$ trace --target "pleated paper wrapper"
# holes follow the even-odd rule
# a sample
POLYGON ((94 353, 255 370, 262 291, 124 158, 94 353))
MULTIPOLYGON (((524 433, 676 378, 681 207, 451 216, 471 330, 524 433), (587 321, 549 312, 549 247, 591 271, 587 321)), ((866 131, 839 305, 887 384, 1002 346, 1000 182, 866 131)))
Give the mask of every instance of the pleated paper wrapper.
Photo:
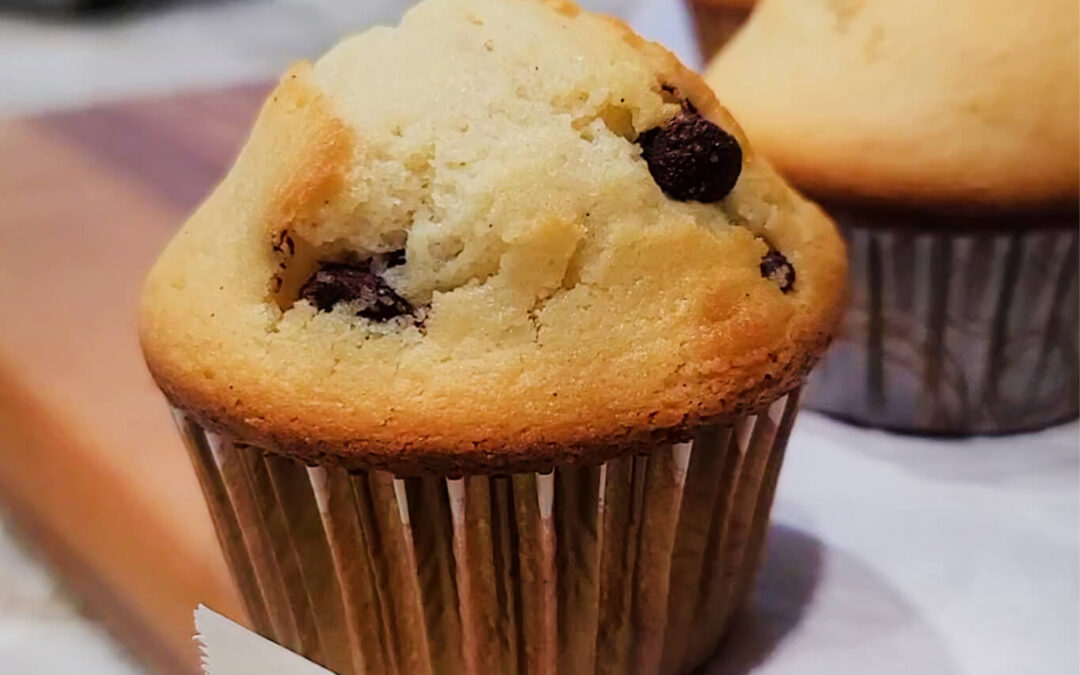
POLYGON ((733 425, 702 428, 690 442, 661 446, 650 453, 621 457, 597 466, 557 466, 548 474, 525 473, 505 476, 399 477, 380 471, 358 472, 332 466, 307 466, 280 455, 240 444, 200 426, 180 410, 174 411, 200 479, 227 560, 255 631, 341 675, 565 674, 674 675, 689 672, 712 656, 734 611, 746 598, 760 557, 783 453, 798 405, 796 393, 733 425))
POLYGON ((950 231, 944 222, 940 230, 860 225, 841 211, 833 211, 848 242, 850 261, 850 301, 842 330, 808 383, 805 406, 858 423, 905 431, 951 434, 1016 432, 1037 429, 1077 417, 1080 406, 1080 301, 1078 297, 1078 235, 1076 218, 1054 226, 1017 228, 1012 231, 950 231))

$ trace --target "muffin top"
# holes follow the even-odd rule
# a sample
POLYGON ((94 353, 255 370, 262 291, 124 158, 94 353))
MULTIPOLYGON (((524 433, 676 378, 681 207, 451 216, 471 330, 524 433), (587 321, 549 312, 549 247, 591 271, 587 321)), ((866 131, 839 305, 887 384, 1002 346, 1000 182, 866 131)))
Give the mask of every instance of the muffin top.
POLYGON ((839 315, 845 275, 844 248, 828 218, 785 185, 751 149, 742 133, 701 80, 663 49, 640 39, 621 24, 562 2, 535 0, 428 0, 409 13, 398 28, 377 28, 345 40, 315 64, 294 66, 265 102, 246 145, 227 176, 174 237, 149 275, 141 308, 141 341, 152 373, 170 400, 207 424, 251 443, 308 459, 390 469, 399 473, 522 470, 567 461, 598 461, 755 410, 795 387, 824 348, 839 315))
POLYGON ((784 0, 763 0, 747 25, 707 69, 706 80, 738 118, 760 149, 789 179, 815 196, 992 210, 1076 208, 1080 171, 1078 41, 1078 6, 1075 0, 784 0))

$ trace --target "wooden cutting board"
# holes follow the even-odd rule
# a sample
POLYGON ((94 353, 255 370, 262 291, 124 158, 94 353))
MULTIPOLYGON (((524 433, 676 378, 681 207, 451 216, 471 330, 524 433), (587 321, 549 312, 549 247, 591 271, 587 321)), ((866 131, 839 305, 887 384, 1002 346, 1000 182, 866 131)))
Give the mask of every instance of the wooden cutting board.
POLYGON ((73 588, 133 652, 163 673, 197 673, 197 655, 192 640, 192 610, 199 601, 242 620, 242 608, 228 578, 198 486, 164 403, 146 372, 137 344, 135 311, 142 277, 170 235, 225 171, 244 138, 267 87, 262 85, 163 99, 130 102, 0 123, 0 428, 0 499, 20 529, 37 544, 73 588))

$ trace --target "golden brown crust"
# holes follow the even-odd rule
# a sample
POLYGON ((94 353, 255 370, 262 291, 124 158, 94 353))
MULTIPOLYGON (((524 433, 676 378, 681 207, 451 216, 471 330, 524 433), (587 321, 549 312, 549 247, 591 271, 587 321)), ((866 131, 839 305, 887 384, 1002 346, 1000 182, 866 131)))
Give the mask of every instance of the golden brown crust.
MULTIPOLYGON (((785 177, 815 199, 870 207, 897 204, 914 211, 978 215, 1013 214, 1020 212, 1057 213, 1073 211, 1077 208, 1076 182, 1069 180, 1069 167, 1055 167, 1064 171, 1047 180, 1015 180, 1003 176, 971 175, 957 179, 957 166, 943 166, 936 169, 924 164, 917 168, 882 166, 875 158, 881 156, 877 148, 852 148, 849 153, 837 149, 830 159, 836 163, 826 167, 804 153, 777 148, 769 152, 770 161, 782 168, 785 177)), ((1012 219, 1018 225, 1023 221, 1012 219)), ((1048 178, 1041 170, 1042 178, 1048 178)))
POLYGON ((763 0, 746 25, 710 65, 705 78, 738 117, 758 147, 796 186, 821 199, 890 202, 929 209, 1006 210, 1051 209, 1076 203, 1080 186, 1080 135, 1080 76, 1077 59, 1077 3, 1071 0, 1034 3, 1021 0, 904 1, 763 0))
POLYGON ((365 437, 366 430, 355 430, 351 440, 324 440, 310 437, 311 425, 244 417, 235 407, 222 407, 220 396, 201 391, 173 388, 174 383, 151 369, 170 402, 210 429, 263 449, 286 454, 313 465, 335 464, 358 470, 380 469, 404 476, 431 474, 450 476, 474 474, 544 472, 562 464, 597 464, 622 454, 651 451, 661 444, 685 442, 704 426, 732 423, 744 415, 762 411, 775 400, 801 386, 833 337, 822 333, 816 352, 803 355, 803 361, 782 363, 777 356, 769 379, 762 379, 757 386, 736 392, 721 389, 714 394, 715 406, 699 405, 687 413, 671 409, 636 413, 622 421, 622 426, 595 420, 593 426, 565 425, 552 431, 488 437, 462 438, 456 429, 447 429, 443 435, 429 426, 419 433, 404 433, 390 440, 365 437))
POLYGON ((271 198, 269 212, 274 217, 267 224, 271 232, 285 231, 300 222, 317 218, 320 207, 340 193, 346 186, 346 176, 353 149, 354 139, 342 121, 334 116, 323 94, 309 85, 311 66, 305 61, 290 68, 266 104, 274 107, 273 113, 262 118, 269 124, 279 123, 283 128, 268 128, 263 133, 268 137, 287 137, 295 133, 294 125, 297 114, 306 117, 310 125, 309 144, 297 160, 304 163, 286 167, 288 174, 281 187, 271 198))
MULTIPOLYGON (((756 410, 798 386, 826 346, 841 312, 845 273, 844 248, 834 228, 820 210, 791 192, 751 150, 738 128, 705 85, 670 54, 617 24, 620 36, 641 52, 667 85, 740 140, 746 154, 743 178, 723 206, 686 209, 722 209, 745 228, 728 226, 720 233, 681 219, 663 227, 614 229, 605 241, 606 251, 589 280, 568 283, 516 319, 509 310, 485 316, 505 295, 497 285, 515 268, 507 257, 494 277, 436 297, 423 334, 414 330, 382 337, 334 316, 280 309, 265 286, 283 260, 268 243, 275 232, 312 221, 354 217, 347 200, 355 156, 370 149, 341 118, 336 102, 312 83, 307 65, 291 71, 269 98, 235 167, 174 240, 148 279, 141 315, 141 339, 151 373, 169 399, 210 427, 224 430, 252 444, 309 460, 388 469, 402 474, 521 471, 567 462, 599 462, 615 454, 689 436, 695 428, 756 410), (794 293, 783 293, 758 273, 763 237, 786 254, 800 274, 794 293)), ((537 240, 546 245, 553 234, 540 227, 537 240)))

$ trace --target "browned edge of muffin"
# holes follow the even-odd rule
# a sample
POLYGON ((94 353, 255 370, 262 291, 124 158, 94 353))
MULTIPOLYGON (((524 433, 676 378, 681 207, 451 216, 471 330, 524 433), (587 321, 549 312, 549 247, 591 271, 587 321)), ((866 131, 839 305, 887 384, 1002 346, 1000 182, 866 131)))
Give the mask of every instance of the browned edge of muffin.
POLYGON ((744 390, 734 399, 700 403, 695 409, 687 410, 675 426, 656 427, 648 425, 653 415, 640 414, 640 426, 583 428, 572 434, 463 439, 455 444, 426 443, 421 435, 397 444, 361 438, 345 441, 320 440, 304 433, 303 428, 270 427, 255 420, 238 418, 220 406, 155 375, 155 379, 171 404, 185 412, 209 430, 229 436, 234 442, 251 445, 272 453, 288 456, 309 464, 330 465, 359 470, 385 470, 400 476, 436 474, 450 476, 550 471, 557 464, 598 464, 624 454, 651 452, 659 445, 688 441, 701 427, 736 423, 740 417, 759 413, 776 400, 800 387, 831 341, 831 334, 820 334, 815 349, 779 367, 777 375, 744 390))
POLYGON ((924 203, 862 198, 840 197, 809 192, 809 196, 822 206, 827 213, 846 227, 856 226, 864 228, 921 231, 940 233, 954 231, 962 234, 1020 232, 1030 229, 1071 229, 1080 226, 1080 196, 1021 208, 1012 208, 948 202, 924 203))

